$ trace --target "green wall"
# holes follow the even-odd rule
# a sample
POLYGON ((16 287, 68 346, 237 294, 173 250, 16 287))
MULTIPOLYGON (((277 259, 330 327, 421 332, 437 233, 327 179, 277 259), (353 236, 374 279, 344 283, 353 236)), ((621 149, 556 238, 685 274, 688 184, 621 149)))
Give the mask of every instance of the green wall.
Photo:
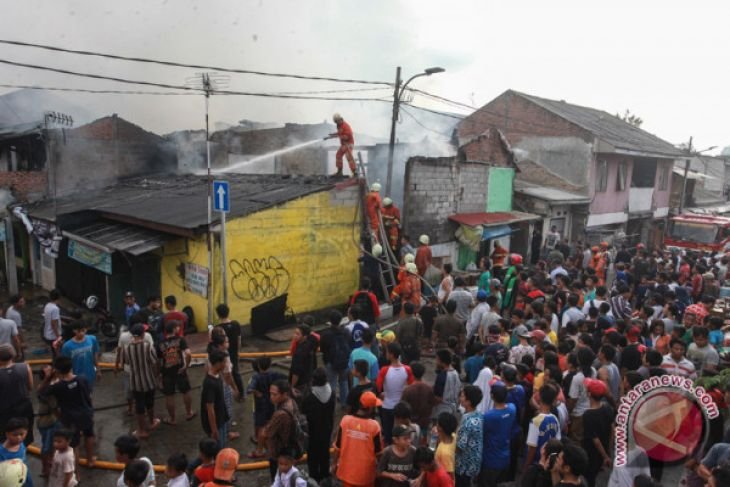
POLYGON ((486 212, 512 211, 513 182, 515 173, 513 168, 501 168, 493 167, 489 169, 487 201, 486 212))

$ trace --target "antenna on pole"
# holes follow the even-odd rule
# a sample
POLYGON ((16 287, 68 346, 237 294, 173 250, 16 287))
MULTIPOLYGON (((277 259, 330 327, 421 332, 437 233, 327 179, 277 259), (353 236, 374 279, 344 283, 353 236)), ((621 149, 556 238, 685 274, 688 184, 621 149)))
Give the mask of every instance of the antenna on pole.
MULTIPOLYGON (((212 189, 213 183, 211 167, 210 133, 209 130, 209 101, 210 95, 215 93, 216 90, 228 87, 230 76, 214 72, 205 72, 203 73, 197 73, 192 77, 186 78, 185 85, 203 92, 205 99, 205 128, 206 150, 207 182, 207 240, 208 262, 207 300, 208 304, 208 325, 211 325, 213 320, 213 298, 212 294, 213 288, 212 284, 213 264, 213 240, 211 228, 212 226, 212 212, 213 200, 212 189)), ((227 282, 222 284, 226 286, 227 282)))

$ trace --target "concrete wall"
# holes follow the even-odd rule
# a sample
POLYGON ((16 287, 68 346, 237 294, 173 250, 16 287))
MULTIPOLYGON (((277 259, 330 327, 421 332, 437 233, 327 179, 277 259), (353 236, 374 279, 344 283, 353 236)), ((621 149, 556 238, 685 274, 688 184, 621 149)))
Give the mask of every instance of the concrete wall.
POLYGON ((449 242, 454 239, 453 233, 456 226, 448 221, 449 216, 457 213, 486 211, 486 199, 490 166, 482 163, 459 163, 455 157, 447 158, 430 158, 416 157, 408 160, 406 165, 404 217, 405 233, 414 237, 423 234, 428 234, 433 244, 449 242))
MULTIPOLYGON (((243 323, 249 323, 252 308, 284 293, 288 293, 288 304, 297 314, 343 304, 357 287, 359 278, 359 247, 357 241, 359 219, 356 215, 358 188, 354 185, 309 195, 257 213, 227 222, 227 270, 228 302, 233 318, 243 323)), ((162 294, 176 294, 180 303, 192 306, 197 316, 207 316, 207 301, 201 297, 183 290, 184 280, 179 271, 186 261, 207 267, 207 254, 204 239, 188 241, 188 250, 182 253, 175 253, 173 246, 181 247, 179 242, 167 248, 162 263, 162 294)), ((213 274, 213 303, 222 302, 222 290, 219 265, 221 255, 216 247, 213 274)), ((197 319, 199 328, 205 328, 205 320, 197 319)))
MULTIPOLYGON (((518 160, 527 160, 531 161, 568 182, 573 188, 577 188, 579 192, 587 194, 591 185, 591 178, 592 145, 579 137, 555 137, 533 136, 521 136, 519 140, 513 144, 513 149, 518 160)), ((531 182, 541 184, 545 182, 536 180, 531 182)))

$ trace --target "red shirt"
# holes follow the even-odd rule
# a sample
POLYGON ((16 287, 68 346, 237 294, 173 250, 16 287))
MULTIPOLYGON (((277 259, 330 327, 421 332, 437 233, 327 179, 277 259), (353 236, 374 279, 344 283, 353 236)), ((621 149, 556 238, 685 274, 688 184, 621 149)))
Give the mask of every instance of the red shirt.
POLYGON ((214 478, 214 471, 215 465, 211 464, 209 465, 202 465, 196 468, 193 474, 194 477, 198 479, 199 483, 212 482, 214 478))
POLYGON ((429 487, 454 487, 454 483, 451 477, 441 465, 438 465, 436 469, 432 471, 426 471, 425 474, 426 485, 429 487))
POLYGON ((354 138, 352 129, 348 123, 342 120, 337 126, 337 134, 340 140, 341 144, 354 144, 354 138))
POLYGON ((163 325, 165 325, 170 321, 174 320, 178 321, 182 324, 179 328, 178 335, 182 337, 187 327, 188 318, 186 314, 180 311, 175 310, 167 312, 163 317, 163 325))

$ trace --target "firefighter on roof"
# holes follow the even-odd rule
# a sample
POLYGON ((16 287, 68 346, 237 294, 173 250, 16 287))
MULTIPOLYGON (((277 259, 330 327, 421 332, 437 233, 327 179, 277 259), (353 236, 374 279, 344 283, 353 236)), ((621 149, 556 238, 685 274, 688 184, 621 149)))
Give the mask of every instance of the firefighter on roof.
POLYGON ((343 155, 347 158, 349 167, 353 177, 357 177, 357 171, 355 161, 353 156, 354 138, 352 129, 339 113, 335 113, 332 118, 337 127, 337 132, 330 134, 328 138, 338 137, 340 141, 340 146, 336 153, 336 164, 337 170, 334 176, 343 176, 343 155))

